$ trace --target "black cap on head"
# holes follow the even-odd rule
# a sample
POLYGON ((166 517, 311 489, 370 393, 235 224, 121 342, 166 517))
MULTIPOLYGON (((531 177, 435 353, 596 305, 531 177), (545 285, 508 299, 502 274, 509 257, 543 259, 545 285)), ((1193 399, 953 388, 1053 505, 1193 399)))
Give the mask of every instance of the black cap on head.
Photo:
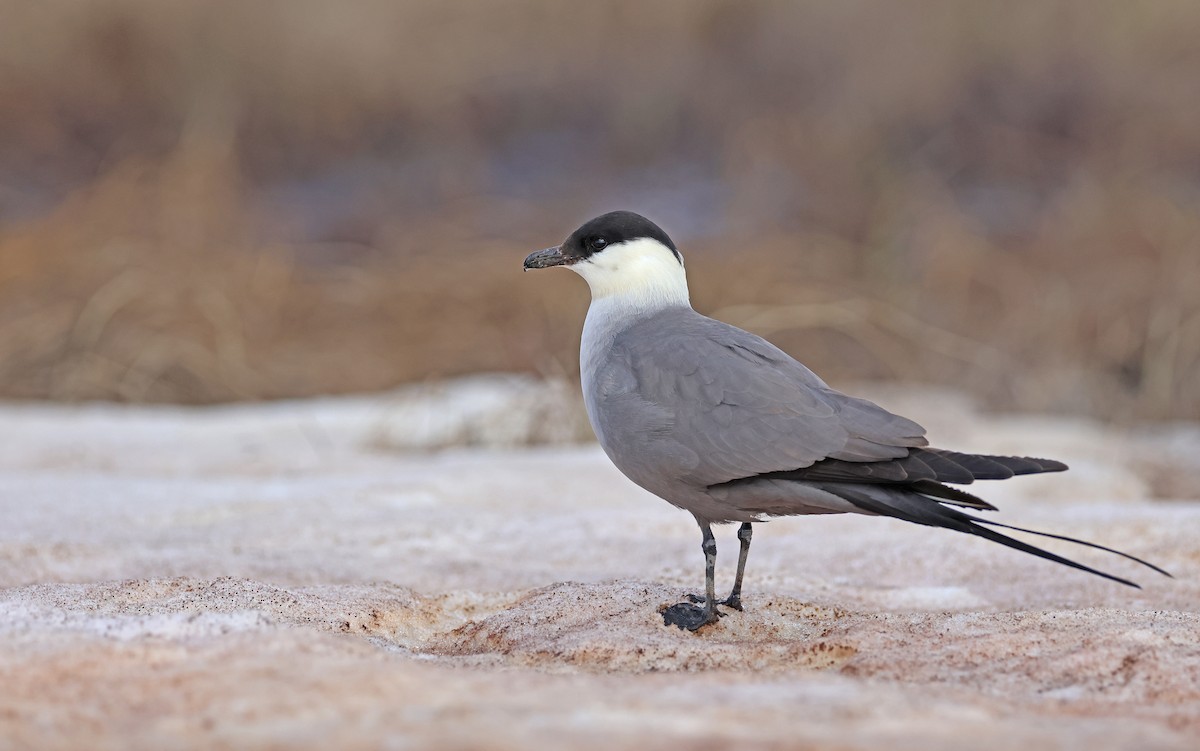
POLYGON ((671 250, 682 265, 682 256, 667 234, 658 226, 639 214, 628 211, 614 211, 595 218, 585 223, 571 234, 561 247, 561 253, 569 262, 583 260, 603 250, 609 246, 642 238, 651 238, 659 242, 671 250))

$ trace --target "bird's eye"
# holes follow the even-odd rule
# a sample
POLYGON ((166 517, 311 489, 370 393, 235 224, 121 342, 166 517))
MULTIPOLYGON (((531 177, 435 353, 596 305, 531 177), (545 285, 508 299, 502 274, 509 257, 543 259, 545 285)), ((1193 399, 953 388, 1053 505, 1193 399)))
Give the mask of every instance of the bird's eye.
POLYGON ((589 244, 591 248, 597 251, 604 249, 607 245, 608 241, 602 237, 595 237, 590 240, 589 244))

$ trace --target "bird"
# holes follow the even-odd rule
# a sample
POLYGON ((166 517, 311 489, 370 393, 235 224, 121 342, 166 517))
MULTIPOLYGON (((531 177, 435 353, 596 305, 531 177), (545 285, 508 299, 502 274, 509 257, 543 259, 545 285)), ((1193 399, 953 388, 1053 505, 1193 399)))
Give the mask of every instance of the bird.
POLYGON ((705 565, 705 592, 661 610, 664 624, 695 632, 726 615, 717 606, 742 611, 742 584, 755 523, 792 515, 851 513, 888 517, 969 534, 1131 587, 1136 584, 995 531, 1002 528, 1070 542, 1110 552, 1169 576, 1165 570, 1127 553, 1079 539, 1004 524, 964 512, 996 510, 989 502, 954 486, 1069 469, 1063 462, 1030 457, 978 455, 930 447, 924 427, 868 401, 836 391, 808 368, 762 337, 701 314, 691 306, 683 255, 660 226, 632 211, 613 211, 585 222, 559 245, 528 254, 522 270, 566 267, 582 276, 592 293, 580 344, 580 376, 585 407, 598 441, 613 464, 632 482, 693 516, 700 528, 705 565), (738 523, 739 553, 733 589, 719 602, 715 592, 716 545, 712 524, 738 523))

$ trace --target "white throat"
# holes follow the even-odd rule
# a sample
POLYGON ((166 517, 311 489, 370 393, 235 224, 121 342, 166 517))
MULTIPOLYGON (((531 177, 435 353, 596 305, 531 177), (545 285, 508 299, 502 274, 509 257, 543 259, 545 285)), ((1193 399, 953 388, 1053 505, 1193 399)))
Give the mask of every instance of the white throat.
POLYGON ((651 238, 641 238, 613 245, 576 264, 569 267, 583 277, 590 287, 593 307, 600 305, 615 312, 619 310, 628 314, 647 313, 671 307, 691 306, 684 267, 670 248, 651 238))

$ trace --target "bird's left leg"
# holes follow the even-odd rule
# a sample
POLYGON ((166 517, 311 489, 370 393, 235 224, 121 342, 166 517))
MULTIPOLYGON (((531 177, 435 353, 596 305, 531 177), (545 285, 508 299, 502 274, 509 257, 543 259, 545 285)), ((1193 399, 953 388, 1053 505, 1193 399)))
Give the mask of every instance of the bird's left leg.
POLYGON ((748 522, 743 522, 740 527, 737 535, 740 542, 740 550, 735 582, 730 594, 721 604, 739 611, 743 610, 740 597, 744 572, 752 536, 752 525, 748 522))
POLYGON ((698 521, 703 534, 702 547, 706 561, 706 596, 703 607, 688 603, 678 603, 664 610, 662 614, 666 625, 674 625, 680 628, 694 631, 707 624, 718 621, 722 614, 716 610, 715 583, 716 541, 708 522, 698 521))

